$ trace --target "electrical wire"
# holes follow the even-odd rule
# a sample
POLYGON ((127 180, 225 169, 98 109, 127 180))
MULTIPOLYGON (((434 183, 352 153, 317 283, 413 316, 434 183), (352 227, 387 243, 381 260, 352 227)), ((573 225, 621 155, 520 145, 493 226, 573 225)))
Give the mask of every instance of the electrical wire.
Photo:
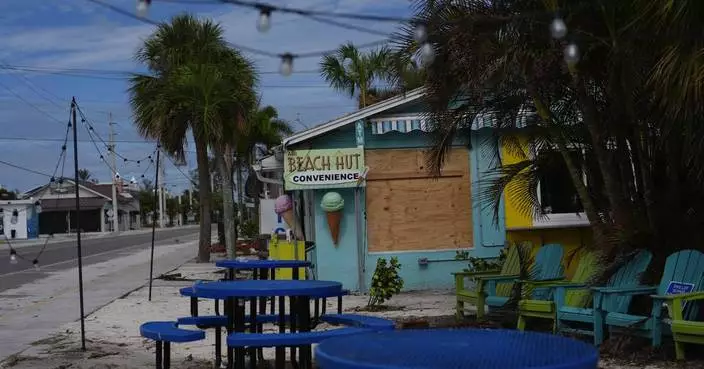
POLYGON ((4 83, 0 82, 0 86, 9 92, 23 102, 38 112, 53 120, 57 122, 62 123, 62 121, 40 108, 30 102, 6 85, 4 83))
MULTIPOLYGON (((303 52, 301 53, 293 53, 287 52, 281 53, 277 53, 228 42, 229 45, 237 49, 257 55, 275 58, 284 58, 288 57, 295 58, 307 58, 318 57, 333 53, 338 49, 303 52)), ((163 24, 145 17, 141 17, 131 12, 111 4, 106 3, 101 0, 87 0, 87 1, 100 5, 117 13, 140 21, 149 24, 157 26, 163 24)), ((377 41, 356 45, 356 49, 364 49, 382 45, 388 43, 389 39, 384 39, 377 41)), ((232 4, 239 5, 244 5, 258 8, 264 4, 244 2, 237 2, 233 1, 232 4), (254 4, 259 4, 259 6, 254 6, 254 4)), ((275 7, 278 11, 294 13, 296 14, 304 10, 289 8, 281 8, 275 7)), ((323 15, 316 12, 310 11, 306 11, 311 15, 323 15)))

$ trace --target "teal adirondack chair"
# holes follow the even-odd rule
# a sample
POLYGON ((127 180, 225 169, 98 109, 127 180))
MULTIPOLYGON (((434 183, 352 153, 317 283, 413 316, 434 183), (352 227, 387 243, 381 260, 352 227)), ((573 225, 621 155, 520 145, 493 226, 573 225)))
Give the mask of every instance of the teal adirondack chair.
MULTIPOLYGON (((564 277, 564 272, 562 264, 563 248, 560 244, 548 244, 541 247, 537 252, 533 268, 534 275, 532 276, 534 281, 539 281, 562 280, 564 277)), ((501 307, 509 300, 510 296, 501 296, 497 295, 497 284, 516 280, 516 276, 483 276, 478 278, 478 290, 486 295, 485 302, 489 309, 501 307)), ((551 288, 536 288, 531 291, 530 298, 533 300, 546 300, 551 298, 551 288)))
MULTIPOLYGON (((591 295, 592 307, 579 305, 580 298, 575 299, 575 294, 585 291, 587 287, 585 283, 556 286, 553 298, 556 308, 556 328, 558 332, 588 335, 593 336, 594 345, 600 345, 604 338, 604 320, 602 314, 595 314, 594 306, 601 306, 603 312, 627 313, 633 295, 617 295, 613 294, 605 296, 599 292, 591 295)), ((628 263, 623 266, 610 278, 605 287, 610 288, 625 288, 640 286, 640 277, 649 265, 653 255, 648 250, 641 250, 628 263)))
MULTIPOLYGON (((668 317, 667 313, 663 313, 665 303, 673 300, 673 295, 677 293, 702 291, 701 283, 704 272, 704 254, 696 250, 682 250, 671 255, 667 258, 664 270, 659 286, 646 286, 615 288, 611 287, 595 288, 595 293, 604 297, 601 306, 597 307, 595 314, 599 314, 604 317, 604 322, 608 326, 610 333, 625 333, 650 338, 653 348, 661 345, 663 334, 670 334, 670 327, 663 320, 668 317), (606 297, 634 295, 650 295, 653 302, 650 316, 642 316, 619 312, 607 312, 608 306, 605 307, 606 297)), ((696 304, 691 303, 685 310, 685 317, 696 316, 697 312, 696 304)))

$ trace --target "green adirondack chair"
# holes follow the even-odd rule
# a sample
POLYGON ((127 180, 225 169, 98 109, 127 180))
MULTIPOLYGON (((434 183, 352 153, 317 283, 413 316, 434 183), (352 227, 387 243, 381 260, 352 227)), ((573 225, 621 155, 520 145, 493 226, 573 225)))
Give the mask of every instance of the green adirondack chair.
MULTIPOLYGON (((611 334, 618 333, 625 333, 650 338, 653 347, 661 346, 662 335, 670 333, 670 326, 664 321, 663 306, 666 302, 673 301, 677 293, 701 292, 702 288, 701 281, 704 274, 704 254, 696 250, 683 250, 670 255, 667 259, 659 286, 645 286, 618 288, 594 288, 595 292, 604 296, 614 295, 618 296, 633 295, 650 295, 653 302, 650 316, 644 316, 618 312, 605 312, 603 305, 598 307, 598 314, 605 316, 604 320, 611 334)), ((684 318, 695 317, 698 311, 695 304, 687 304, 684 314, 684 318)))
MULTIPOLYGON (((495 270, 478 272, 466 271, 453 273, 455 278, 456 296, 456 315, 458 319, 463 319, 465 310, 465 303, 471 304, 471 306, 476 306, 477 310, 477 317, 483 317, 485 313, 485 295, 478 292, 477 286, 479 277, 497 275, 510 276, 514 279, 519 277, 520 271, 519 253, 518 250, 519 246, 513 246, 508 248, 505 260, 500 270, 495 270), (470 289, 465 283, 467 280, 474 281, 474 288, 470 289)), ((501 283, 497 288, 497 293, 501 296, 509 296, 513 285, 513 281, 506 283, 501 283)))
MULTIPOLYGON (((598 346, 604 341, 604 317, 600 314, 595 314, 594 306, 601 306, 600 312, 610 313, 608 312, 627 313, 633 295, 617 295, 613 294, 606 296, 599 293, 592 293, 584 283, 556 286, 553 298, 556 308, 556 328, 558 332, 593 336, 593 343, 598 346), (581 298, 586 296, 586 301, 581 298)), ((610 278, 604 287, 613 288, 626 288, 640 285, 640 277, 649 265, 653 255, 648 250, 641 250, 627 263, 623 266, 610 278)))
MULTIPOLYGON (((564 278, 564 272, 562 264, 563 248, 560 244, 549 244, 541 247, 538 251, 535 258, 532 269, 532 281, 557 281, 564 278)), ((510 297, 511 290, 507 291, 506 295, 499 295, 501 291, 497 286, 502 283, 509 282, 517 282, 517 276, 500 276, 484 276, 477 278, 478 284, 477 291, 481 291, 485 297, 484 302, 490 308, 496 308, 504 306, 510 297)), ((531 299, 536 300, 546 300, 552 297, 550 288, 537 287, 530 292, 531 299)), ((478 318, 481 318, 478 313, 478 318)))
MULTIPOLYGON (((674 295, 668 303, 668 309, 672 320, 671 325, 671 329, 675 345, 676 356, 677 360, 685 360, 685 355, 684 344, 688 343, 700 345, 704 345, 704 322, 693 320, 694 316, 693 312, 685 310, 688 306, 691 311, 693 305, 701 302, 704 298, 704 292, 693 292, 674 295), (685 312, 690 315, 689 319, 685 318, 685 312)), ((698 285, 704 284, 704 278, 698 285)))
MULTIPOLYGON (((585 252, 580 258, 574 276, 568 281, 522 281, 524 289, 533 290, 540 287, 553 289, 560 285, 583 285, 591 279, 597 271, 596 264, 597 260, 597 256, 595 252, 585 252)), ((523 331, 526 326, 526 318, 530 317, 535 318, 548 319, 553 322, 553 333, 557 331, 557 326, 555 302, 551 299, 544 299, 540 300, 532 299, 523 299, 519 301, 518 310, 518 318, 517 329, 523 331)), ((569 291, 565 300, 568 305, 580 307, 587 307, 591 296, 587 291, 583 290, 569 291)))

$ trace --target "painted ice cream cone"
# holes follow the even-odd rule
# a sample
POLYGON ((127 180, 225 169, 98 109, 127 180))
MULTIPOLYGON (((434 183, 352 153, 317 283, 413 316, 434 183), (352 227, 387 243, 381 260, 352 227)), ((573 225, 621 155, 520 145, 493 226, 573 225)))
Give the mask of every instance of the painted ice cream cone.
POLYGON ((321 208, 326 212, 329 231, 334 244, 337 245, 339 240, 340 226, 342 215, 342 211, 344 207, 344 200, 338 192, 328 192, 323 197, 321 203, 321 208))
POLYGON ((282 195, 277 198, 275 202, 275 212, 284 219, 284 220, 289 227, 294 230, 295 237, 299 240, 303 240, 303 234, 299 224, 296 220, 293 207, 293 202, 289 195, 282 195))

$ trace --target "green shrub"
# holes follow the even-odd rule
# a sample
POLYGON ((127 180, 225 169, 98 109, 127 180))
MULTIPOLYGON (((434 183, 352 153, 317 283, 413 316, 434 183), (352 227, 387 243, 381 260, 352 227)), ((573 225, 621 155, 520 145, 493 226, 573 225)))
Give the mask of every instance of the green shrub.
POLYGON ((404 283, 403 280, 398 273, 400 269, 401 265, 396 257, 391 257, 389 264, 385 258, 379 258, 374 273, 369 294, 368 307, 380 306, 394 295, 400 293, 404 283))
POLYGON ((506 248, 503 248, 500 252, 498 258, 490 259, 471 257, 468 258, 469 262, 469 269, 465 269, 468 271, 477 272, 489 271, 494 270, 501 270, 502 266, 506 259, 506 248))
POLYGON ((248 220, 241 223, 240 224, 239 232, 241 236, 245 239, 249 239, 250 240, 254 239, 258 236, 259 232, 259 227, 256 221, 248 220))

